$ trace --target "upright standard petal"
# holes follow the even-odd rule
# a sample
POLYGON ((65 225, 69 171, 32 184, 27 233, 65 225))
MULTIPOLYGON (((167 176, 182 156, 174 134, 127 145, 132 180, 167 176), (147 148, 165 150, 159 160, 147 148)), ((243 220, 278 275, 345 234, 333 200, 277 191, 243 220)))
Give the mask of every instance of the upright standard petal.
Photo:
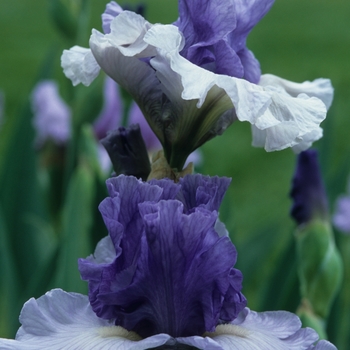
MULTIPOLYGON (((174 337, 181 336, 200 335, 207 330, 213 330, 219 321, 228 322, 236 318, 247 302, 240 292, 242 276, 233 266, 236 260, 236 250, 226 235, 219 236, 215 229, 217 214, 213 209, 220 200, 220 193, 213 203, 199 193, 197 201, 209 205, 208 209, 201 205, 186 209, 181 201, 172 198, 186 198, 188 195, 181 195, 181 184, 177 185, 169 180, 154 180, 150 183, 139 182, 134 178, 121 176, 109 181, 109 190, 111 197, 106 199, 101 205, 101 210, 111 238, 99 246, 106 247, 106 243, 115 248, 115 258, 102 261, 98 258, 101 254, 98 247, 94 256, 78 261, 82 278, 89 281, 89 296, 92 307, 99 317, 116 319, 116 324, 133 331, 145 337, 160 333, 167 333, 174 337)), ((225 186, 219 185, 221 194, 225 186)))
POLYGON ((16 340, 0 339, 0 348, 3 350, 45 350, 78 349, 91 350, 95 349, 114 350, 118 349, 123 350, 144 350, 165 344, 171 337, 165 334, 161 334, 142 340, 137 334, 129 332, 122 328, 115 326, 113 320, 105 320, 97 317, 92 310, 87 297, 76 293, 68 293, 56 288, 37 299, 33 298, 26 302, 21 312, 20 321, 22 325, 17 333, 16 340))

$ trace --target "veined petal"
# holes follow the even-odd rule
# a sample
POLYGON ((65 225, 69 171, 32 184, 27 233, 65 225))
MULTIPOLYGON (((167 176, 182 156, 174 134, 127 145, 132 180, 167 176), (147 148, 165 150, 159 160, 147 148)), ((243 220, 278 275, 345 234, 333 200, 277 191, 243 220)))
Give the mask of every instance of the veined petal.
POLYGON ((332 344, 329 341, 325 340, 321 340, 315 345, 310 346, 308 349, 309 350, 337 350, 337 348, 332 344))
POLYGON ((142 340, 136 333, 126 331, 125 329, 115 326, 113 320, 104 320, 97 317, 92 310, 87 297, 76 293, 68 293, 58 289, 54 289, 38 299, 33 298, 26 302, 21 312, 20 321, 22 325, 17 333, 15 340, 0 339, 0 348, 4 350, 44 350, 79 349, 90 350, 94 349, 107 350, 144 350, 165 344, 171 337, 165 334, 160 334, 142 340))
POLYGON ((310 97, 305 94, 301 94, 296 97, 290 95, 281 88, 268 85, 265 87, 265 91, 269 91, 271 95, 271 104, 266 112, 257 121, 252 127, 253 131, 253 146, 263 146, 266 151, 271 151, 280 150, 289 147, 298 146, 294 149, 301 151, 309 147, 311 143, 322 136, 322 132, 319 125, 325 119, 327 111, 323 102, 319 99, 315 97, 310 97))
POLYGON ((203 337, 178 338, 178 342, 198 347, 204 350, 214 349, 227 350, 291 350, 297 350, 308 349, 318 338, 317 332, 309 328, 301 328, 301 323, 298 317, 291 313, 283 311, 267 312, 257 313, 246 308, 241 313, 239 318, 230 324, 225 324, 217 326, 215 332, 211 333, 205 333, 203 337))
POLYGON ((112 38, 112 33, 117 33, 128 31, 127 23, 129 23, 130 18, 136 18, 139 24, 139 28, 134 24, 133 38, 140 38, 135 31, 136 26, 139 30, 139 36, 143 32, 145 23, 140 22, 140 16, 137 15, 133 16, 129 11, 124 11, 118 17, 113 20, 113 31, 108 37, 95 30, 93 30, 90 40, 90 47, 98 63, 104 71, 131 94, 140 107, 151 127, 156 133, 159 139, 161 136, 157 131, 156 125, 157 121, 149 117, 153 115, 159 115, 160 111, 163 92, 160 87, 160 84, 153 69, 148 63, 143 61, 136 57, 124 56, 127 54, 132 56, 134 54, 138 56, 143 49, 147 50, 143 44, 135 47, 130 52, 122 46, 118 46, 118 40, 122 43, 126 44, 129 40, 118 39, 118 34, 115 40, 112 38))
POLYGON ((226 234, 226 230, 217 223, 217 214, 216 210, 228 185, 229 179, 222 179, 188 175, 180 185, 165 179, 144 183, 132 177, 122 176, 108 180, 110 197, 104 200, 100 208, 109 231, 110 239, 104 239, 98 246, 94 256, 79 260, 79 268, 83 279, 89 281, 89 298, 93 309, 99 317, 107 319, 116 319, 116 323, 145 337, 159 333, 167 333, 174 337, 201 334, 206 330, 213 330, 220 320, 228 322, 234 319, 245 306, 246 300, 240 292, 242 279, 241 273, 232 267, 236 261, 236 251, 226 234), (205 194, 202 186, 208 185, 209 192, 205 194), (101 258, 105 253, 108 258, 101 258), (220 232, 215 231, 216 226, 220 232))
POLYGON ((179 90, 179 82, 183 88, 181 99, 193 101, 198 100, 197 106, 199 110, 195 113, 192 106, 190 121, 184 119, 178 122, 182 124, 181 130, 192 130, 189 124, 201 118, 201 108, 205 109, 208 103, 212 103, 215 112, 206 115, 203 128, 196 131, 200 135, 217 123, 223 113, 233 107, 237 118, 241 121, 248 121, 254 126, 253 145, 263 145, 267 151, 279 150, 299 144, 304 148, 321 135, 319 125, 326 116, 326 107, 320 99, 302 94, 294 97, 278 86, 267 85, 261 88, 244 80, 222 75, 218 75, 203 69, 191 63, 179 54, 182 38, 177 28, 173 26, 154 25, 146 34, 144 40, 158 48, 158 55, 151 60, 151 64, 157 71, 157 75, 163 86, 172 86, 173 94, 168 96, 173 103, 178 105, 178 95, 174 92, 179 90), (177 89, 173 87, 176 81, 177 89), (216 103, 219 99, 221 103, 216 103))
POLYGON ((81 83, 84 85, 89 86, 99 73, 100 67, 96 61, 90 49, 87 49, 79 46, 75 46, 68 50, 64 50, 61 59, 61 65, 66 76, 68 78, 72 81, 73 85, 75 86, 81 83))

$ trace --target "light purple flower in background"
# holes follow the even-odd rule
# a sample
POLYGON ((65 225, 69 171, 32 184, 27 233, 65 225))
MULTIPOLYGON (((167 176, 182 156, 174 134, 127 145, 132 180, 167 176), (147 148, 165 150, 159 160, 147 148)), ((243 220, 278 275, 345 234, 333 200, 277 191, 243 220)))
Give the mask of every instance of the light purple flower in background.
POLYGON ((71 111, 69 107, 60 96, 56 82, 51 80, 46 80, 38 83, 35 87, 32 93, 31 98, 32 109, 34 114, 33 125, 36 132, 36 138, 35 142, 38 146, 42 146, 46 141, 51 140, 59 145, 64 145, 69 139, 71 135, 71 111))
POLYGON ((323 134, 319 125, 324 119, 333 94, 333 89, 329 80, 321 79, 301 84, 292 83, 270 75, 260 77, 260 68, 253 55, 245 46, 246 35, 271 6, 272 1, 233 1, 229 0, 191 1, 180 1, 180 17, 174 25, 152 25, 140 16, 128 11, 121 12, 108 24, 110 31, 107 35, 94 30, 90 39, 90 50, 80 48, 85 53, 78 57, 76 47, 62 54, 62 65, 66 75, 75 85, 81 82, 88 86, 101 68, 131 94, 140 107, 148 122, 162 144, 171 167, 181 168, 188 154, 215 135, 220 134, 235 120, 247 121, 253 125, 253 145, 262 146, 271 151, 293 146, 297 152, 307 148, 323 134), (204 16, 194 16, 198 8, 203 9, 204 16))
POLYGON ((349 181, 348 188, 348 194, 346 195, 342 195, 337 198, 335 206, 335 211, 333 217, 333 223, 336 228, 340 231, 347 234, 350 234, 350 183, 349 181))

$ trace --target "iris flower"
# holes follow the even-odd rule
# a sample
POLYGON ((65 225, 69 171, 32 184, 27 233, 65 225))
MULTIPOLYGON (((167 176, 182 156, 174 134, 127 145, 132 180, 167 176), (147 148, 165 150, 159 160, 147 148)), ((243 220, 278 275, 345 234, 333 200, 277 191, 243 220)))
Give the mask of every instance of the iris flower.
POLYGON ((347 194, 343 194, 338 197, 336 201, 335 208, 335 212, 333 216, 333 223, 336 228, 342 232, 348 234, 350 233, 350 183, 349 181, 347 194))
POLYGON ((129 11, 122 11, 115 2, 109 4, 103 18, 104 34, 94 29, 89 41, 90 49, 75 46, 63 52, 61 62, 66 76, 71 79, 74 85, 81 83, 88 85, 95 79, 101 69, 128 91, 134 98, 162 145, 167 159, 171 167, 181 169, 189 153, 216 135, 221 134, 234 120, 247 121, 252 125, 254 146, 263 146, 268 152, 292 147, 297 151, 304 150, 323 135, 320 124, 324 119, 333 97, 333 89, 329 80, 323 79, 296 84, 272 75, 260 75, 260 67, 252 52, 246 48, 246 37, 259 20, 263 17, 272 5, 272 0, 247 1, 239 0, 179 0, 179 19, 171 25, 151 24, 141 16, 129 11))
POLYGON ((309 328, 301 328, 301 322, 296 315, 283 311, 257 313, 246 307, 246 301, 241 292, 242 282, 242 273, 233 267, 237 257, 236 249, 229 239, 226 228, 218 219, 217 211, 230 181, 226 178, 210 177, 199 175, 187 175, 178 183, 168 180, 153 180, 147 183, 128 176, 121 175, 107 180, 109 195, 100 205, 100 210, 110 234, 100 241, 93 255, 78 261, 81 277, 89 283, 89 296, 85 296, 56 289, 37 299, 32 298, 24 306, 20 316, 21 326, 15 340, 0 339, 0 348, 5 350, 78 349, 121 349, 125 350, 164 349, 205 349, 209 350, 256 349, 262 350, 281 349, 303 349, 334 350, 335 346, 323 340, 314 345, 318 338, 316 332, 309 328))

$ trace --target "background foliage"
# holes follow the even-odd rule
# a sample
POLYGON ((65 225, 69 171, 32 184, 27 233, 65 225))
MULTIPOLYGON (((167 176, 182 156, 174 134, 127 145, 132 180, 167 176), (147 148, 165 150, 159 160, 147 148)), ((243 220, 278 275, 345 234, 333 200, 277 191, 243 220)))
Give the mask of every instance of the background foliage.
MULTIPOLYGON (((18 315, 23 302, 32 296, 37 297, 56 285, 68 291, 86 291, 86 285, 79 280, 75 259, 91 254, 95 241, 106 234, 96 207, 105 194, 102 176, 96 168, 91 129, 82 122, 91 119, 83 102, 94 94, 94 87, 73 89, 60 68, 61 51, 78 43, 86 47, 91 28, 101 29, 100 15, 104 10, 107 0, 92 0, 80 19, 78 36, 62 35, 54 23, 52 7, 54 0, 6 0, 0 2, 0 88, 5 94, 5 121, 0 130, 0 336, 13 336, 18 327, 18 315), (31 122, 32 115, 28 97, 35 83, 42 78, 54 78, 60 82, 61 93, 72 106, 75 113, 75 143, 70 146, 64 174, 60 174, 63 184, 52 185, 49 199, 43 190, 47 175, 42 166, 43 158, 33 148, 34 133, 31 122), (62 209, 56 217, 52 216, 47 200, 62 209)), ((291 150, 271 153, 252 148, 249 124, 236 123, 223 135, 203 146, 204 164, 199 171, 205 174, 232 177, 232 182, 221 211, 221 220, 225 222, 238 251, 238 265, 245 277, 243 293, 248 297, 248 306, 255 310, 287 309, 294 312, 300 300, 295 265, 293 230, 295 225, 289 217, 290 200, 288 195, 295 164, 295 156, 291 150)), ((320 152, 321 163, 332 210, 335 198, 345 190, 350 168, 350 143, 348 137, 350 126, 350 32, 348 21, 350 2, 335 0, 277 0, 273 8, 249 36, 248 46, 260 61, 263 72, 277 75, 293 81, 312 80, 319 77, 330 78, 335 88, 335 98, 324 125, 324 138, 314 145, 320 152)), ((336 240, 344 258, 345 276, 342 289, 333 307, 328 328, 329 338, 341 349, 346 349, 349 342, 350 312, 350 260, 350 238, 336 232, 336 240)), ((177 18, 177 0, 147 0, 146 16, 150 22, 170 23, 177 18)))

